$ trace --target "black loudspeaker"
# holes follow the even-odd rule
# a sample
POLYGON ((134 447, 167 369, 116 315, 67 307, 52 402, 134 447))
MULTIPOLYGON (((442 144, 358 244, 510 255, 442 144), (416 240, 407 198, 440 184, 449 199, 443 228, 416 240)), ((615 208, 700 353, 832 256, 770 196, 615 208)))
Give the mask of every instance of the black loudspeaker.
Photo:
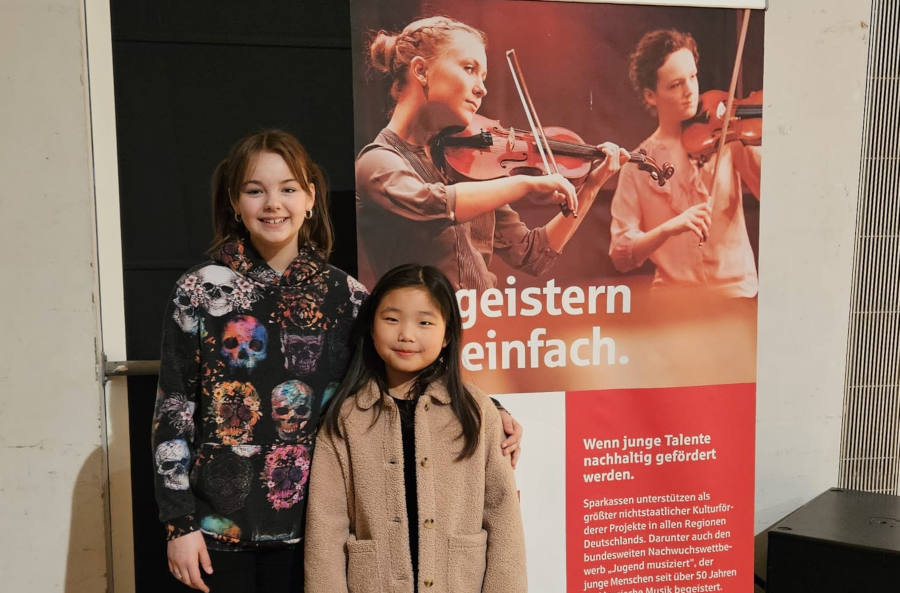
POLYGON ((768 533, 768 552, 766 582, 766 593, 882 593, 900 591, 900 497, 831 488, 771 527, 768 533))

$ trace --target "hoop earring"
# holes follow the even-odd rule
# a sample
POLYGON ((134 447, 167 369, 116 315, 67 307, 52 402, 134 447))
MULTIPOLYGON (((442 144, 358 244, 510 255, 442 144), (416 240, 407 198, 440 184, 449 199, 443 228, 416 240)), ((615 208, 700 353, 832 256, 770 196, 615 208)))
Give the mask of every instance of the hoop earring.
POLYGON ((240 223, 241 221, 241 216, 236 210, 234 213, 234 221, 240 223))
POLYGON ((305 211, 305 219, 308 220, 312 219, 313 214, 312 213, 312 209, 310 209, 305 211))

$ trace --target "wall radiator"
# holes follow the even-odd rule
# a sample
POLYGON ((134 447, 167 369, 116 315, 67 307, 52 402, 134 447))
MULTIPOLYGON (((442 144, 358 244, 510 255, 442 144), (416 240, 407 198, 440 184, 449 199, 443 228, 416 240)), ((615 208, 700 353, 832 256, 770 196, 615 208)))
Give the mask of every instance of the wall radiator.
POLYGON ((867 67, 863 132, 855 240, 839 471, 839 487, 896 495, 900 486, 900 336, 900 3, 895 0, 872 0, 867 67))

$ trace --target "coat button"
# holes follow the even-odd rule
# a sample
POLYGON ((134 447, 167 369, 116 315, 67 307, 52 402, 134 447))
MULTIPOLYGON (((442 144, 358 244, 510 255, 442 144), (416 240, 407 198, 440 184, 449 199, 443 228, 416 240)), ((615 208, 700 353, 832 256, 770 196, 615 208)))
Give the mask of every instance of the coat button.
POLYGON ((425 579, 423 585, 424 583, 425 587, 432 587, 433 585, 434 584, 432 579, 425 579))
POLYGON ((428 462, 428 458, 424 456, 420 462, 420 464, 422 467, 426 467, 428 462))
POLYGON ((434 523, 434 519, 425 519, 423 523, 424 527, 428 528, 432 528, 434 523))
POLYGON ((428 411, 430 408, 430 404, 426 402, 423 407, 425 411, 428 411))

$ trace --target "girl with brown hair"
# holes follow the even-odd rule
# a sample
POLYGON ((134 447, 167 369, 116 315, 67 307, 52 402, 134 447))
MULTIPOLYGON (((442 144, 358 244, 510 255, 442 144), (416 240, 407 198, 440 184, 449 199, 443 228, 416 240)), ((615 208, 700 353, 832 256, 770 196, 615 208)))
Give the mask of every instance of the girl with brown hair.
POLYGON ((188 270, 177 281, 168 303, 163 334, 160 374, 152 437, 157 501, 167 532, 169 569, 175 578, 196 590, 220 592, 285 592, 302 590, 302 535, 309 470, 317 424, 324 404, 343 376, 349 328, 367 292, 359 282, 326 262, 333 243, 323 176, 298 140, 284 131, 268 130, 239 139, 215 171, 212 182, 214 239, 209 253, 211 260, 188 270))

